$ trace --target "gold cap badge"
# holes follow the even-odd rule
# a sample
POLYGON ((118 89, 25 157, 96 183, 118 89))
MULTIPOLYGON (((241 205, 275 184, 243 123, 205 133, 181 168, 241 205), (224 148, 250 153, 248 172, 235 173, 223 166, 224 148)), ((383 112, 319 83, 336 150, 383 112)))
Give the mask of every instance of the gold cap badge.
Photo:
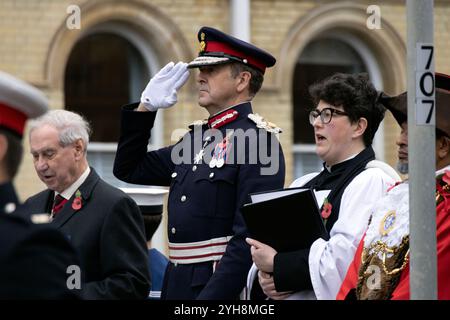
POLYGON ((206 47, 206 44, 204 40, 205 40, 205 33, 202 32, 200 36, 200 40, 201 40, 199 45, 200 47, 199 49, 200 53, 204 52, 206 47))

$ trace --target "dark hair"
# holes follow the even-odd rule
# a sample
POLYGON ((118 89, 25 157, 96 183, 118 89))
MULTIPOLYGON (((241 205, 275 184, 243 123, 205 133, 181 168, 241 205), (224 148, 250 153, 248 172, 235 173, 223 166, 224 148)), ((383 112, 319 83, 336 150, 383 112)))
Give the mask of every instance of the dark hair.
POLYGON ((249 72, 251 75, 251 77, 249 85, 249 92, 252 97, 254 97, 261 87, 264 79, 263 75, 260 71, 255 69, 251 67, 238 62, 232 62, 231 65, 231 74, 233 78, 237 77, 241 72, 249 72))
POLYGON ((159 225, 162 219, 162 215, 160 214, 158 215, 142 215, 144 222, 145 233, 146 237, 146 241, 150 241, 151 240, 159 225))
POLYGON ((440 139, 441 137, 445 137, 450 138, 443 130, 439 129, 436 126, 435 132, 436 140, 440 139))
POLYGON ((15 177, 18 171, 22 159, 23 151, 22 140, 18 135, 14 134, 7 130, 0 128, 0 134, 5 136, 8 144, 8 148, 4 158, 4 162, 6 166, 6 171, 9 176, 11 180, 15 177))
POLYGON ((348 115, 351 122, 354 123, 363 117, 367 120, 368 124, 363 136, 364 143, 366 147, 371 145, 375 134, 384 116, 386 108, 378 102, 378 94, 375 88, 369 80, 367 73, 349 74, 337 73, 309 87, 309 92, 313 100, 316 105, 322 100, 337 107, 342 106, 344 110, 348 115))

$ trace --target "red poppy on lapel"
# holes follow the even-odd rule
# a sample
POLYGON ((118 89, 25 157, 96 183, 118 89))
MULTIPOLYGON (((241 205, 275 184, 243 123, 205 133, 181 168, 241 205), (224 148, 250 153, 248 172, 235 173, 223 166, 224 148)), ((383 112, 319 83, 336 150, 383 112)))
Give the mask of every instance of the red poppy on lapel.
POLYGON ((78 190, 77 189, 75 196, 75 197, 72 203, 72 209, 75 210, 80 210, 82 207, 82 201, 81 192, 78 190))
POLYGON ((332 208, 332 204, 329 202, 328 201, 327 197, 324 201, 321 213, 322 219, 323 217, 324 225, 326 225, 327 220, 329 217, 331 213, 332 208))

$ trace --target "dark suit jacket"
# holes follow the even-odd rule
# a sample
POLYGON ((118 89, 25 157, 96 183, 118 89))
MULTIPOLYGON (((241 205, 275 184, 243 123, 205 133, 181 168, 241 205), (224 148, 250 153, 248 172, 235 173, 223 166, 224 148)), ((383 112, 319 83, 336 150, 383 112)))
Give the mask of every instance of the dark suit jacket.
POLYGON ((72 265, 80 265, 74 250, 61 233, 48 226, 40 225, 34 225, 26 220, 16 216, 0 213, 0 299, 69 299, 79 297, 79 291, 75 290, 68 290, 67 281, 71 273, 67 273, 68 267, 72 265))
MULTIPOLYGON (((75 195, 69 200, 51 223, 67 237, 76 250, 80 258, 83 282, 81 290, 83 299, 143 299, 147 297, 149 291, 150 281, 146 243, 144 233, 143 220, 138 207, 134 201, 120 190, 111 186, 102 180, 92 168, 87 180, 80 186, 82 201, 81 209, 73 209, 73 203, 75 195)), ((23 205, 28 214, 35 213, 50 212, 54 196, 54 192, 50 190, 45 190, 30 198, 23 205)))

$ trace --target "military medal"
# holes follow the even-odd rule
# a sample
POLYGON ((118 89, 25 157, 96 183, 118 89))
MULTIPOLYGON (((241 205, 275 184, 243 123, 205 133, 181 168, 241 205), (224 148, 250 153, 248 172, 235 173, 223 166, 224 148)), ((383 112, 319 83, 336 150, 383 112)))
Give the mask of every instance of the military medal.
POLYGON ((219 143, 215 146, 213 156, 211 161, 209 164, 210 168, 215 168, 213 167, 221 168, 225 164, 227 156, 230 150, 231 143, 229 140, 234 131, 230 131, 224 139, 219 143))
POLYGON ((217 168, 221 168, 224 164, 225 160, 224 162, 224 158, 219 158, 217 161, 216 166, 217 168))
POLYGON ((209 167, 212 168, 216 167, 217 161, 215 158, 212 158, 209 164, 209 167))
POLYGON ((225 144, 222 140, 222 142, 216 145, 214 152, 214 156, 213 158, 215 167, 220 168, 223 166, 225 161, 224 160, 226 149, 226 141, 225 144))
POLYGON ((385 236, 393 229, 396 218, 396 212, 393 210, 390 211, 389 210, 380 222, 379 231, 382 236, 385 236))

